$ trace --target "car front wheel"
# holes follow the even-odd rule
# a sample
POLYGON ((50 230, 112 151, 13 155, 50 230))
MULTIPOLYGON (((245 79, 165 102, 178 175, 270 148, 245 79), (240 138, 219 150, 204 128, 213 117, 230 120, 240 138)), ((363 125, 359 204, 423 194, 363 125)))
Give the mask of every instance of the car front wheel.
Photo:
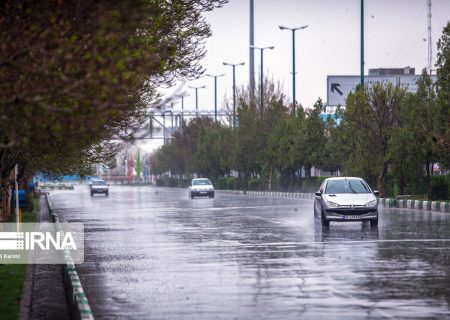
POLYGON ((377 227, 378 225, 378 218, 376 219, 370 220, 370 226, 373 227, 377 227))
POLYGON ((330 222, 329 221, 325 219, 325 216, 322 208, 321 217, 321 223, 323 227, 327 227, 328 228, 330 224, 330 222))

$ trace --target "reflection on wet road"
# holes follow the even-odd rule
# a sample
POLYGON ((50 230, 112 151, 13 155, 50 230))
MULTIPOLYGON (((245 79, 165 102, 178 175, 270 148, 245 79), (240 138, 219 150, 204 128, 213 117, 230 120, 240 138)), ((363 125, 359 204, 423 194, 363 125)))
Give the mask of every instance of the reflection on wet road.
POLYGON ((435 318, 450 318, 450 214, 380 208, 379 226, 377 230, 357 222, 345 223, 331 223, 330 230, 324 230, 314 221, 311 200, 255 197, 217 194, 215 199, 189 199, 185 190, 144 187, 110 186, 110 197, 96 196, 92 199, 86 186, 80 186, 74 191, 55 191, 52 195, 55 206, 59 209, 67 222, 83 222, 85 226, 86 262, 77 268, 96 319, 103 319, 336 319, 389 318, 398 319, 435 318))

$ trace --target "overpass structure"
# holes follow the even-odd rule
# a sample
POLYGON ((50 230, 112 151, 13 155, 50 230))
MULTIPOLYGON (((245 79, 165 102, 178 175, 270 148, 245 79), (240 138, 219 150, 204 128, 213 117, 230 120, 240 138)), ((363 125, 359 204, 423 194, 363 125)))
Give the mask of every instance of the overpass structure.
MULTIPOLYGON (((147 114, 149 119, 143 123, 141 127, 134 130, 132 135, 131 140, 149 140, 153 139, 155 140, 162 139, 165 143, 163 144, 170 143, 174 133, 182 129, 182 124, 185 123, 194 118, 203 117, 208 117, 215 118, 220 122, 231 125, 232 121, 232 111, 222 109, 217 112, 206 110, 175 110, 171 108, 149 108, 147 114)), ((117 138, 113 140, 121 140, 123 139, 117 138)))

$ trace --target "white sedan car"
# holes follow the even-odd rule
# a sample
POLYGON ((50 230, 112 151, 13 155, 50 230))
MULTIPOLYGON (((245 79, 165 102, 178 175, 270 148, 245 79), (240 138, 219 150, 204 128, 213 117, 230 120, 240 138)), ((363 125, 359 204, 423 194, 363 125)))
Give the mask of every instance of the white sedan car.
POLYGON ((362 178, 348 177, 337 177, 335 178, 328 178, 324 180, 318 192, 315 193, 314 208, 314 216, 321 219, 322 226, 329 227, 330 221, 344 222, 349 221, 369 221, 372 227, 378 226, 378 201, 376 197, 378 191, 372 191, 367 183, 362 178))
POLYGON ((191 199, 192 198, 202 196, 207 196, 210 198, 214 198, 214 188, 210 180, 206 178, 194 178, 196 179, 192 179, 191 184, 188 189, 188 193, 191 199))

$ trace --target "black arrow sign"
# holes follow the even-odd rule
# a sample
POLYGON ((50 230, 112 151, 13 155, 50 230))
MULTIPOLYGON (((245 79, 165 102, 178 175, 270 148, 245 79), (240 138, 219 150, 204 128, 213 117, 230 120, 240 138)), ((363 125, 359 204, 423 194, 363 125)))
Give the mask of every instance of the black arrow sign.
POLYGON ((340 84, 338 83, 332 83, 331 86, 331 92, 334 92, 336 89, 336 92, 340 94, 342 96, 343 94, 341 90, 340 92, 339 86, 340 88, 340 84))

